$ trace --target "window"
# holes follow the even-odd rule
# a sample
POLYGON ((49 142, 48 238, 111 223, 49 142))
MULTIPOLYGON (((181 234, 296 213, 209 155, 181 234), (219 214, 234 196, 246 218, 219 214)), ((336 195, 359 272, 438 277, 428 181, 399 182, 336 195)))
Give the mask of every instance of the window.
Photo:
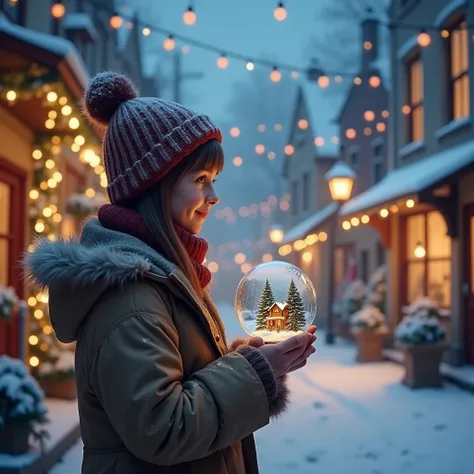
POLYGON ((381 143, 372 144, 372 183, 377 184, 384 176, 385 172, 385 168, 383 152, 383 143, 379 142, 381 143))
POLYGON ((297 216, 298 212, 298 186, 298 182, 293 180, 292 184, 291 195, 291 202, 292 214, 297 216))
POLYGON ((379 267, 385 264, 385 249, 381 241, 377 241, 376 249, 377 267, 379 267))
POLYGON ((359 159, 360 151, 358 147, 354 148, 355 147, 351 147, 348 151, 348 161, 349 165, 353 168, 357 168, 359 163, 359 159))
POLYGON ((310 188, 309 190, 310 184, 310 175, 308 172, 303 174, 303 210, 307 210, 309 209, 309 205, 310 197, 309 198, 310 192, 310 188))
POLYGON ((362 250, 360 253, 360 278, 365 282, 367 282, 369 278, 369 252, 366 250, 362 250))
POLYGON ((0 0, 0 11, 4 12, 8 16, 9 20, 22 26, 25 26, 26 6, 27 0, 17 1, 19 2, 14 3, 9 0, 0 0))
POLYGON ((446 50, 449 67, 448 84, 448 120, 458 120, 469 116, 470 112, 469 107, 469 33, 467 27, 467 22, 461 19, 452 29, 446 41, 446 50))
POLYGON ((424 96, 423 85, 423 67, 422 62, 419 56, 417 56, 409 61, 406 66, 407 92, 407 108, 406 112, 407 120, 407 135, 408 143, 422 141, 424 138, 424 113, 423 100, 424 96))
POLYGON ((418 296, 427 296, 435 300, 443 307, 449 307, 451 303, 451 239, 446 234, 447 228, 445 220, 438 211, 431 211, 427 213, 418 214, 406 217, 406 256, 406 304, 412 303, 418 296))

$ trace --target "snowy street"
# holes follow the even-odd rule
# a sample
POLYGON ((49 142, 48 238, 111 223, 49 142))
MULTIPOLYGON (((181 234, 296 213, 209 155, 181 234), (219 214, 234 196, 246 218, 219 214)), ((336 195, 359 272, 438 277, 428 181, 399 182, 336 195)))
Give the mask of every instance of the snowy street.
MULTIPOLYGON (((390 362, 362 365, 354 361, 354 348, 341 342, 332 347, 325 346, 322 337, 317 342, 318 351, 309 362, 308 366, 291 376, 292 402, 290 410, 285 416, 256 433, 261 474, 313 474, 318 472, 326 474, 397 474, 401 473, 420 474, 472 474, 474 463, 474 395, 449 384, 440 390, 432 389, 413 391, 401 385, 402 368, 390 362)), ((79 474, 82 445, 78 443, 65 457, 64 461, 51 470, 49 474, 79 474)), ((227 328, 229 340, 242 333, 232 307, 220 307, 227 328)))

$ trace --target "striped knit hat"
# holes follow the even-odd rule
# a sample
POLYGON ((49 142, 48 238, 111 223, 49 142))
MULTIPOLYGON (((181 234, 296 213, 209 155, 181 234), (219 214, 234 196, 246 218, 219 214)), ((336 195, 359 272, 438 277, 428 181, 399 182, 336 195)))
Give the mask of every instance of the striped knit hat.
POLYGON ((196 113, 177 103, 153 97, 138 97, 138 93, 132 82, 124 75, 111 72, 104 72, 96 75, 92 80, 85 94, 84 101, 84 109, 91 122, 107 127, 103 145, 103 156, 108 183, 107 190, 111 203, 121 204, 133 198, 138 197, 157 182, 184 158, 201 145, 212 139, 222 141, 221 132, 208 116, 196 113))

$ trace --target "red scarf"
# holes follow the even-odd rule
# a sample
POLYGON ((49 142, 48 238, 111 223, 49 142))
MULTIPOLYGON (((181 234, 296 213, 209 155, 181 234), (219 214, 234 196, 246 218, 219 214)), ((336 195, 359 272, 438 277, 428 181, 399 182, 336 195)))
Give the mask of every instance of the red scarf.
MULTIPOLYGON (((139 213, 131 209, 115 205, 107 204, 99 209, 98 216, 99 220, 103 226, 109 229, 125 233, 136 237, 159 252, 160 250, 149 230, 147 224, 139 213)), ((192 262, 203 289, 209 284, 211 278, 211 272, 202 264, 206 255, 208 248, 206 240, 202 239, 175 225, 175 229, 192 262)))

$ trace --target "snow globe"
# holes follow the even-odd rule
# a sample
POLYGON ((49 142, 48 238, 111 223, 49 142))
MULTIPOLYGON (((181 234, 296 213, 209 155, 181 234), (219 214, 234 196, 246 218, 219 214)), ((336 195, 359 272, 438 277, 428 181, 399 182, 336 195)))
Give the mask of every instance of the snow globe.
POLYGON ((299 268, 291 264, 281 261, 274 261, 257 265, 243 277, 238 286, 235 297, 235 309, 240 323, 245 332, 251 336, 258 336, 268 343, 282 341, 300 332, 306 331, 312 323, 316 315, 317 309, 317 300, 315 288, 307 275, 299 268))

